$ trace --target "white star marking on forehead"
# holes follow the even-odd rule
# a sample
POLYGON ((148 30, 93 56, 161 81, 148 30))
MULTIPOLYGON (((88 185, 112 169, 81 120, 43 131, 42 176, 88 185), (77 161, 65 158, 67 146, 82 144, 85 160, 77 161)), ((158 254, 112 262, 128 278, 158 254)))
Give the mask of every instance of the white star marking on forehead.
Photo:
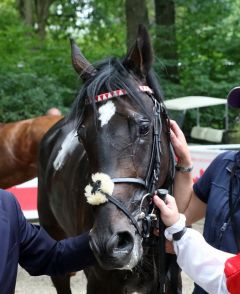
POLYGON ((112 101, 108 101, 107 103, 100 107, 98 111, 99 111, 99 119, 101 122, 101 127, 102 127, 107 124, 115 113, 116 112, 116 108, 113 102, 112 101))

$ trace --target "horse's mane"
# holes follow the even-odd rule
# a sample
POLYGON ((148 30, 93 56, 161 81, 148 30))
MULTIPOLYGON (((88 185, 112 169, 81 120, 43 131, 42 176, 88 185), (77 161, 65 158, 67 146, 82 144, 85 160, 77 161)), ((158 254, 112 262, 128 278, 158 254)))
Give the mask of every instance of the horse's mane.
MULTIPOLYGON (((141 99, 139 99, 140 93, 134 84, 131 76, 134 77, 134 75, 127 70, 123 65, 122 60, 115 58, 110 58, 99 62, 95 66, 96 70, 96 74, 85 82, 79 92, 70 112, 68 119, 75 121, 76 125, 76 130, 81 124, 82 120, 87 97, 89 101, 93 106, 96 114, 96 110, 95 97, 101 93, 110 92, 114 90, 121 89, 125 89, 130 97, 142 108, 143 112, 146 112, 144 105, 140 104, 141 99)), ((147 74, 146 79, 147 85, 153 90, 155 99, 162 102, 162 95, 157 78, 153 70, 152 70, 147 74)), ((134 80, 137 80, 136 76, 134 80)))

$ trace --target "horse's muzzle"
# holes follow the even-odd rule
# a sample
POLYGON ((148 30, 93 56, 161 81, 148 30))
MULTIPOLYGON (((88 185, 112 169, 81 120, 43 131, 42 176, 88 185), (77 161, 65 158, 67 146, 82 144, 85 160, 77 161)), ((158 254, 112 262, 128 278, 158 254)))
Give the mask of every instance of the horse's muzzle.
POLYGON ((132 253, 134 246, 134 239, 132 235, 129 231, 121 231, 114 234, 110 236, 102 237, 100 238, 95 235, 93 231, 90 234, 90 246, 93 251, 96 258, 100 264, 104 269, 119 269, 127 267, 132 257, 132 253))

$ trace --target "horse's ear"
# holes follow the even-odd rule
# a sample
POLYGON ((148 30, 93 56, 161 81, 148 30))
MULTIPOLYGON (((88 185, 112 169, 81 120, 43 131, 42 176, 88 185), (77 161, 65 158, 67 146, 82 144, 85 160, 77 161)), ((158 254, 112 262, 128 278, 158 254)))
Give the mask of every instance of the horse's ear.
POLYGON ((86 80, 95 75, 96 71, 95 69, 88 61, 83 55, 80 50, 72 38, 71 40, 70 38, 72 63, 75 70, 80 75, 83 80, 86 80))
POLYGON ((134 45, 133 46, 129 51, 126 57, 123 62, 124 66, 129 69, 134 71, 137 75, 138 74, 145 76, 149 71, 152 65, 153 61, 153 51, 151 43, 150 37, 146 28, 144 25, 139 25, 138 30, 137 38, 134 45))

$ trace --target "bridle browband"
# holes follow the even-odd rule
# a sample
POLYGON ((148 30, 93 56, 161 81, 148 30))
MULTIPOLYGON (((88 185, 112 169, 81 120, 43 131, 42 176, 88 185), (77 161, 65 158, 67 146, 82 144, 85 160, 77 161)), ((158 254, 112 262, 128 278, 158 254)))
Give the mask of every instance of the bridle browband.
MULTIPOLYGON (((100 94, 95 97, 95 101, 98 102, 100 102, 108 100, 113 98, 122 96, 127 94, 127 91, 124 89, 119 89, 105 93, 100 94)), ((138 90, 141 92, 146 92, 152 94, 153 94, 153 92, 151 88, 147 86, 140 85, 139 87, 138 85, 138 90)))

